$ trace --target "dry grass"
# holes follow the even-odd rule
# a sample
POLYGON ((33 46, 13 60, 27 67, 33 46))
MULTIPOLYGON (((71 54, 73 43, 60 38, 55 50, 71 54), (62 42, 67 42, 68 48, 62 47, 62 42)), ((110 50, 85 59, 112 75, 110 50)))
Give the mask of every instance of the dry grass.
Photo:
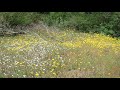
POLYGON ((110 78, 119 78, 120 76, 120 40, 106 36, 98 34, 92 34, 78 33, 69 29, 68 29, 64 31, 54 30, 55 28, 47 28, 43 26, 42 28, 38 27, 36 29, 35 27, 33 33, 32 31, 26 35, 22 35, 13 37, 0 37, 0 77, 7 78, 15 78, 13 77, 22 78, 29 78, 27 77, 36 78, 40 77, 43 78, 91 78, 95 78, 99 77, 101 78, 105 77, 110 78))

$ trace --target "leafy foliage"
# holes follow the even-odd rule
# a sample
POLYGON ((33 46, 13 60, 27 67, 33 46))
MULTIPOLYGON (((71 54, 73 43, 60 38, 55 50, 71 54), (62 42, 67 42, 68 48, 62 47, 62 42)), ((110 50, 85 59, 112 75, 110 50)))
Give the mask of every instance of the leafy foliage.
POLYGON ((120 24, 119 26, 120 18, 120 13, 116 12, 93 12, 89 13, 81 12, 58 12, 60 13, 56 12, 52 12, 47 14, 49 15, 44 19, 45 23, 47 23, 49 25, 54 25, 62 28, 62 27, 66 28, 64 27, 69 27, 74 28, 79 31, 84 32, 100 33, 106 34, 107 35, 116 36, 120 36, 120 32, 119 30, 120 24))
POLYGON ((4 23, 8 23, 10 26, 16 26, 16 25, 27 25, 33 23, 34 22, 37 21, 38 17, 37 17, 37 13, 33 13, 33 12, 5 12, 5 13, 1 13, 0 17, 3 17, 2 23, 4 24, 4 23), (37 19, 36 19, 37 18, 37 19))
POLYGON ((6 26, 10 26, 10 27, 18 25, 22 25, 25 26, 35 22, 42 21, 48 25, 51 26, 55 26, 61 28, 72 28, 76 29, 76 30, 81 32, 85 32, 90 33, 88 32, 95 33, 101 33, 106 35, 110 35, 114 37, 119 37, 120 35, 120 29, 119 31, 120 25, 120 13, 118 12, 1 12, 0 15, 0 23, 4 24, 6 26))

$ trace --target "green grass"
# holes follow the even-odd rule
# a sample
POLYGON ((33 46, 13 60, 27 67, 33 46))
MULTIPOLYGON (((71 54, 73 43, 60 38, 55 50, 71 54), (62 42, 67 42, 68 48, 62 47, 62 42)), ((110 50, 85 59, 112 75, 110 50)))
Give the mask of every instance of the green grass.
POLYGON ((21 35, 13 37, 0 37, 0 77, 3 78, 16 78, 14 77, 21 78, 27 78, 31 77, 36 78, 40 77, 41 78, 71 78, 69 77, 78 78, 99 78, 97 77, 104 78, 115 78, 119 78, 120 76, 120 40, 115 38, 111 38, 111 37, 98 34, 91 34, 79 33, 69 29, 65 30, 53 30, 55 29, 49 27, 47 32, 45 28, 34 30, 26 35, 21 35))

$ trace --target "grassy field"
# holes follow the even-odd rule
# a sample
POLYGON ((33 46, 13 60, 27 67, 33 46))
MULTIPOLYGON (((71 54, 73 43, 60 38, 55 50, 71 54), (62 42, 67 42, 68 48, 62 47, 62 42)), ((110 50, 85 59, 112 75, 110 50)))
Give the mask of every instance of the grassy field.
POLYGON ((57 30, 53 28, 41 28, 43 29, 38 28, 29 32, 25 35, 14 36, 10 37, 0 37, 0 77, 3 78, 119 78, 120 76, 120 39, 112 38, 108 36, 105 36, 101 34, 95 34, 79 33, 73 30, 68 29, 64 30, 57 30))

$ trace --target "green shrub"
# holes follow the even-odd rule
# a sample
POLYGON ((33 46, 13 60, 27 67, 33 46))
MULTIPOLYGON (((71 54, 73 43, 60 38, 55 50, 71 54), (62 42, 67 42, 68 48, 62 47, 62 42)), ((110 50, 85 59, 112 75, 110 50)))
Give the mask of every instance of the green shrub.
POLYGON ((46 15, 45 16, 43 20, 43 21, 49 25, 49 26, 54 25, 55 26, 62 27, 63 26, 65 21, 68 20, 71 14, 68 13, 70 12, 51 12, 46 15))
POLYGON ((35 22, 39 21, 40 17, 40 15, 38 13, 34 12, 4 12, 6 13, 2 13, 1 12, 0 17, 3 17, 3 21, 1 22, 5 23, 9 23, 10 26, 23 25, 24 26, 35 22))
POLYGON ((67 27, 74 28, 79 31, 81 32, 85 32, 89 33, 87 32, 98 33, 102 33, 108 35, 115 36, 119 36, 120 34, 120 28, 119 30, 120 26, 120 13, 118 12, 88 12, 90 13, 82 12, 49 12, 51 13, 47 13, 44 18, 43 21, 49 25, 58 26, 56 27, 63 28, 67 27))
POLYGON ((29 24, 34 20, 31 19, 32 15, 32 13, 16 12, 14 13, 9 13, 4 15, 5 21, 9 23, 11 26, 16 25, 25 25, 29 24))
POLYGON ((1 12, 0 15, 0 24, 4 24, 3 25, 12 27, 13 26, 20 25, 25 26, 35 22, 42 21, 48 25, 51 26, 55 26, 61 28, 72 28, 76 29, 76 30, 81 32, 85 32, 90 33, 88 32, 97 33, 102 33, 108 35, 115 36, 119 37, 120 35, 120 13, 118 12, 1 12))

